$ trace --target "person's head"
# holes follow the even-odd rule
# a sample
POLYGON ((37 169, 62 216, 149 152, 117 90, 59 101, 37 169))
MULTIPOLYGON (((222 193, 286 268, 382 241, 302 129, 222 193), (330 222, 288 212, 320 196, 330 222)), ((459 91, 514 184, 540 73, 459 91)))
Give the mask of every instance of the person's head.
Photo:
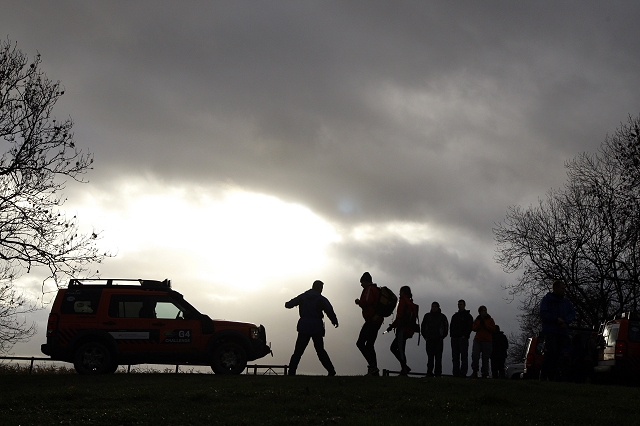
POLYGON ((324 284, 322 281, 318 280, 315 280, 312 285, 312 289, 321 293, 322 293, 324 284))
POLYGON ((409 298, 412 298, 412 294, 411 290, 409 286, 402 286, 399 291, 400 295, 401 296, 405 296, 409 298))
POLYGON ((458 301, 458 310, 460 311, 464 311, 466 307, 466 302, 462 299, 458 301))
POLYGON ((480 316, 484 317, 488 314, 486 306, 482 305, 478 308, 478 314, 479 312, 480 316))
POLYGON ((431 305, 431 312, 439 312, 440 310, 440 306, 438 302, 434 301, 431 305))
POLYGON ((552 290, 553 294, 554 294, 558 296, 564 296, 565 294, 566 286, 563 280, 555 280, 553 281, 552 290))
POLYGON ((372 284, 372 278, 369 272, 364 272, 360 280, 361 285, 363 288, 368 286, 372 284))
POLYGON ((495 327, 495 332, 500 332, 500 328, 499 325, 496 324, 495 327))

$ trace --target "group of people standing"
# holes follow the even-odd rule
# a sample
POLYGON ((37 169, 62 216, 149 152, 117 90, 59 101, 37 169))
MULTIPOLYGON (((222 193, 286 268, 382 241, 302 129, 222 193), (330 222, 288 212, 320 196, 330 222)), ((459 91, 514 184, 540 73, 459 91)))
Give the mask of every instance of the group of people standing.
MULTIPOLYGON (((489 377, 489 365, 491 361, 492 377, 497 378, 505 378, 504 366, 507 356, 508 340, 488 313, 486 307, 482 306, 478 309, 479 315, 474 319, 466 307, 465 300, 458 301, 458 311, 451 317, 451 324, 441 310, 438 302, 433 302, 430 311, 424 315, 421 325, 418 325, 418 306, 413 301, 412 293, 409 286, 402 286, 399 291, 399 297, 395 319, 388 327, 384 333, 395 330, 395 337, 389 349, 401 364, 400 375, 407 375, 412 369, 407 365, 406 352, 406 343, 416 332, 424 336, 427 355, 427 376, 440 376, 442 372, 442 356, 445 338, 450 335, 453 364, 453 376, 458 377, 467 377, 470 333, 475 332, 472 349, 471 377, 478 377, 479 370, 483 378, 489 377)), ((298 306, 300 317, 297 327, 298 335, 294 351, 289 364, 289 375, 295 375, 300 359, 310 340, 313 340, 318 357, 330 376, 337 374, 324 347, 323 337, 325 333, 323 319, 325 313, 334 326, 338 328, 338 320, 328 299, 321 295, 324 284, 320 281, 315 281, 311 289, 285 303, 285 307, 289 309, 298 306)), ((365 321, 360 331, 356 344, 368 364, 367 376, 379 376, 375 343, 384 319, 376 310, 380 297, 380 290, 374 282, 369 272, 365 272, 360 279, 362 293, 355 302, 361 309, 365 321)))

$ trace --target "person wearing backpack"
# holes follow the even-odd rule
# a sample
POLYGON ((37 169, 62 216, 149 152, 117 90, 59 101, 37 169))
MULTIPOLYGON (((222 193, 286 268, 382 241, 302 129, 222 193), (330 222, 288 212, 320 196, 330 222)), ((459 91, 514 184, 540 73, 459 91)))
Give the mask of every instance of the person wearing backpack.
POLYGON ((332 363, 324 347, 324 343, 323 339, 325 332, 323 317, 323 312, 327 315, 334 327, 338 327, 338 321, 331 304, 327 298, 321 295, 324 285, 323 281, 315 280, 311 289, 301 294, 285 303, 285 306, 288 310, 298 305, 300 318, 297 324, 298 336, 295 345, 294 352, 290 359, 288 375, 296 375, 296 371, 301 358, 310 340, 312 339, 319 359, 324 368, 328 371, 328 376, 335 376, 336 372, 332 363))
POLYGON ((405 376, 412 370, 407 366, 405 349, 407 340, 413 336, 417 324, 416 320, 418 316, 418 305, 413 303, 412 294, 411 290, 409 286, 402 286, 399 292, 400 297, 395 320, 390 324, 386 331, 389 332, 395 328, 396 334, 390 348, 391 351, 401 364, 401 368, 400 375, 405 376))
POLYGON ((377 366, 377 359, 374 345, 380 328, 383 322, 383 317, 377 314, 376 309, 380 296, 380 291, 377 286, 372 282, 372 278, 369 272, 365 272, 361 277, 360 282, 363 289, 360 298, 355 300, 355 304, 360 306, 365 322, 360 331, 356 345, 364 357, 368 364, 368 370, 367 375, 372 376, 379 376, 379 370, 377 366))
POLYGON ((443 342, 444 338, 448 335, 449 325, 447 317, 441 312, 439 303, 434 301, 431 306, 431 311, 425 314, 421 326, 421 333, 425 340, 426 351, 428 356, 427 373, 427 377, 440 377, 442 373, 442 364, 443 342))

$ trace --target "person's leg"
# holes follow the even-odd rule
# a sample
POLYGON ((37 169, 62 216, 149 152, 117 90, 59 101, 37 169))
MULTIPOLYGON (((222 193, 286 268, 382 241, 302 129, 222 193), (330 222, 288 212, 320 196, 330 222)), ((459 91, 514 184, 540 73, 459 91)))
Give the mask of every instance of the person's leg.
POLYGON ((460 358, 460 377, 467 377, 468 368, 469 360, 468 362, 469 343, 469 339, 464 337, 459 340, 460 358))
POLYGON ((317 353, 319 359, 321 363, 330 375, 335 375, 335 369, 332 363, 328 354, 324 348, 323 336, 321 334, 317 334, 312 336, 314 347, 317 353))
POLYGON ((399 344, 398 340, 400 335, 396 334, 394 339, 391 344, 390 349, 392 353, 400 363, 402 367, 403 361, 400 352, 399 344))
POLYGON ((436 341, 434 357, 435 357, 435 368, 434 373, 436 377, 440 377, 442 373, 442 364, 443 344, 443 340, 441 339, 437 339, 436 341))
POLYGON ((478 372, 479 368, 479 362, 480 356, 482 349, 481 342, 475 340, 473 341, 472 352, 472 363, 471 361, 472 373, 473 377, 477 377, 478 372))
POLYGON ((377 370, 377 360, 374 346, 380 325, 368 322, 363 325, 358 339, 356 345, 361 352, 368 363, 370 373, 371 372, 377 370))
POLYGON ((434 362, 435 347, 433 339, 427 339, 425 342, 426 350, 428 358, 427 369, 427 376, 433 376, 434 362))
POLYGON ((461 356, 460 349, 460 338, 451 338, 451 344, 452 360, 453 366, 452 373, 455 378, 461 375, 460 370, 460 360, 461 356))
POLYGON ((407 339, 406 334, 401 328, 397 332, 398 342, 398 346, 402 371, 406 373, 409 371, 406 360, 406 343, 407 339))
POLYGON ((288 375, 295 375, 298 365, 303 354, 311 338, 309 334, 298 333, 297 340, 296 340, 294 352, 290 359, 289 366, 288 375))
POLYGON ((492 350, 492 342, 481 342, 482 344, 482 376, 486 378, 487 377, 489 376, 489 362, 492 350))
POLYGON ((558 373, 558 347, 556 335, 552 333, 547 333, 544 337, 544 347, 543 351, 544 355, 541 367, 540 380, 553 380, 557 379, 558 373))

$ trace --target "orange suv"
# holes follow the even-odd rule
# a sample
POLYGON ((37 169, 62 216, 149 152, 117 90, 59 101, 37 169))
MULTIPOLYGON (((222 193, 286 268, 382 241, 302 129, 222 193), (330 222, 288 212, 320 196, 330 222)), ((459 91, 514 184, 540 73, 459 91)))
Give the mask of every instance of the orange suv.
POLYGON ((216 374, 239 374, 244 371, 247 362, 266 356, 272 349, 266 344, 265 326, 239 322, 215 320, 200 312, 186 301, 181 294, 171 289, 170 281, 127 279, 71 279, 67 288, 59 290, 48 319, 47 330, 47 343, 41 346, 42 352, 53 359, 72 363, 79 374, 98 374, 114 372, 119 365, 154 364, 209 365, 216 374))
POLYGON ((608 379, 627 382, 640 382, 640 317, 631 313, 625 313, 620 318, 608 321, 602 325, 598 338, 599 339, 597 365, 593 368, 593 372, 595 381, 602 381, 608 379))

